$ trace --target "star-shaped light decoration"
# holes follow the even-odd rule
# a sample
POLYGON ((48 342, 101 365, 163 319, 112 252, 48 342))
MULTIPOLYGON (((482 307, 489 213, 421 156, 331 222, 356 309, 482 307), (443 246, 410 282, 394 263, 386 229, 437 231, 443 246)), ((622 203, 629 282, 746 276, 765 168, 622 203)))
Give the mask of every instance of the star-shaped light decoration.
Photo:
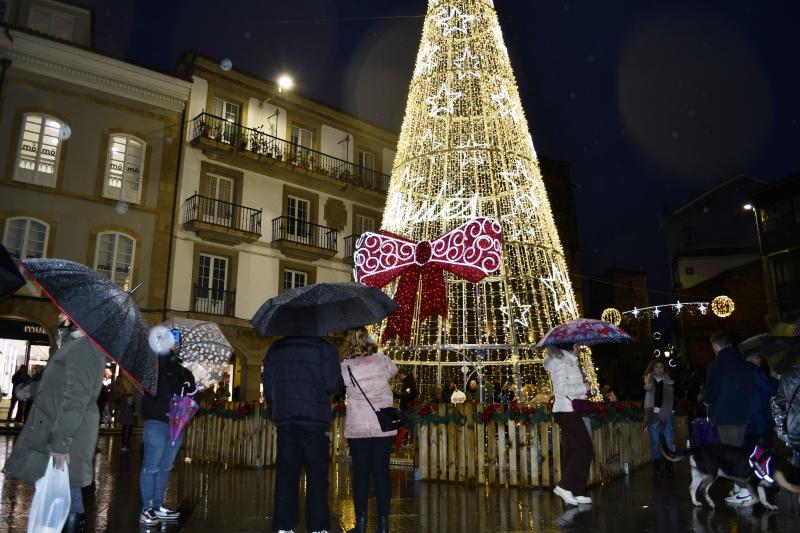
POLYGON ((676 301, 678 302, 674 305, 674 307, 677 312, 678 313, 682 312, 681 311, 684 306, 680 301, 676 301))
POLYGON ((437 140, 434 136, 431 128, 427 128, 417 140, 418 150, 418 155, 426 152, 437 151, 441 149, 443 145, 443 143, 437 140))
POLYGON ((638 318, 640 312, 638 308, 637 307, 633 307, 635 308, 631 311, 634 317, 637 318, 638 318))
POLYGON ((511 117, 512 120, 515 124, 519 118, 518 113, 510 96, 507 87, 503 86, 499 93, 491 95, 491 98, 498 107, 500 112, 500 118, 503 118, 507 116, 511 117))
POLYGON ((406 166, 400 178, 400 183, 405 183, 409 184, 412 190, 417 188, 422 182, 427 179, 423 176, 412 176, 410 170, 408 166, 406 166))
POLYGON ((513 314, 513 323, 525 327, 529 327, 529 315, 532 305, 528 304, 521 304, 518 298, 515 294, 512 294, 511 302, 510 306, 502 306, 498 307, 505 318, 505 326, 510 328, 511 324, 510 316, 513 314), (513 310, 509 314, 509 307, 513 310), (514 308, 519 309, 517 313, 514 308))
POLYGON ((480 77, 479 66, 480 68, 480 56, 472 52, 468 46, 466 46, 461 56, 452 61, 457 71, 457 76, 459 80, 470 77, 476 78, 480 77))
POLYGON ((554 262, 552 263, 550 277, 540 279, 552 293, 554 305, 557 312, 564 310, 572 317, 577 317, 577 312, 576 305, 572 296, 572 288, 567 278, 554 262), (559 285, 564 296, 562 300, 556 285, 559 285))
POLYGON ((462 170, 471 164, 478 166, 484 165, 483 150, 489 147, 487 143, 478 143, 472 135, 469 141, 456 147, 460 151, 461 157, 460 167, 462 170))
POLYGON ((440 46, 436 45, 433 45, 427 40, 420 51, 418 58, 415 72, 415 76, 423 74, 429 76, 438 65, 438 63, 434 58, 435 54, 440 50, 440 46))
POLYGON ((456 101, 462 97, 462 93, 458 91, 450 91, 446 83, 442 83, 437 93, 426 98, 426 103, 431 106, 429 117, 433 118, 442 113, 453 114, 456 101))
POLYGON ((503 179, 512 187, 514 203, 517 208, 525 210, 536 209, 540 206, 536 194, 535 187, 536 183, 531 178, 523 162, 519 159, 517 159, 515 170, 513 171, 499 172, 503 179), (521 187, 518 183, 520 175, 524 178, 524 182, 529 185, 526 187, 521 187))
POLYGON ((707 306, 705 303, 701 303, 698 307, 699 310, 702 315, 705 315, 707 311, 707 306))
POLYGON ((468 35, 468 26, 475 20, 475 15, 462 12, 457 6, 444 6, 434 17, 436 27, 441 29, 444 37, 448 36, 452 33, 457 32, 468 35))
POLYGON ((661 312, 659 307, 655 307, 653 310, 653 313, 655 317, 659 317, 661 312))

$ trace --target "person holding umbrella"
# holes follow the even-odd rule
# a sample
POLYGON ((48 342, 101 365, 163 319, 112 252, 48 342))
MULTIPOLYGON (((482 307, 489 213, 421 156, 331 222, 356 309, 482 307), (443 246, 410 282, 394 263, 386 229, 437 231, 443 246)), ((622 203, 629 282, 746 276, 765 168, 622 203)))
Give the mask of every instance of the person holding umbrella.
POLYGON ((183 397, 196 391, 195 379, 191 372, 182 366, 178 356, 180 346, 176 337, 176 346, 159 357, 157 392, 155 396, 144 394, 140 404, 141 415, 144 420, 143 429, 143 458, 140 476, 140 486, 142 506, 139 522, 145 526, 152 526, 164 522, 173 522, 179 519, 180 513, 163 506, 170 472, 183 442, 184 433, 177 434, 177 439, 173 439, 170 432, 170 401, 174 396, 183 397))
POLYGON ((264 303, 250 321, 262 336, 284 336, 269 347, 264 362, 263 388, 277 432, 277 467, 274 496, 274 514, 271 530, 285 533, 293 531, 297 524, 299 511, 298 490, 301 471, 306 470, 306 529, 311 532, 325 532, 330 529, 330 514, 328 501, 329 433, 332 415, 330 398, 340 392, 344 386, 338 350, 322 337, 333 332, 350 330, 378 322, 396 308, 396 304, 381 291, 358 283, 323 283, 290 290, 264 303))
POLYGON ((70 512, 62 532, 71 533, 85 531, 84 510, 81 489, 92 484, 94 480, 94 469, 93 460, 98 437, 100 417, 97 401, 101 389, 106 359, 104 355, 64 313, 59 313, 59 327, 69 332, 59 348, 50 358, 42 376, 27 423, 15 442, 12 453, 4 465, 3 471, 16 478, 33 483, 43 476, 51 457, 56 468, 63 469, 68 462, 71 498, 70 512))
POLYGON ((59 309, 59 347, 46 366, 36 393, 29 420, 16 442, 12 453, 3 469, 11 475, 33 483, 43 476, 51 456, 57 468, 69 462, 69 474, 72 494, 70 511, 64 532, 84 531, 83 506, 80 488, 91 484, 94 479, 93 461, 99 429, 100 414, 97 406, 107 358, 115 362, 145 391, 154 391, 157 378, 156 357, 147 344, 149 328, 130 294, 85 265, 60 259, 34 259, 22 260, 22 266, 44 293, 59 309))

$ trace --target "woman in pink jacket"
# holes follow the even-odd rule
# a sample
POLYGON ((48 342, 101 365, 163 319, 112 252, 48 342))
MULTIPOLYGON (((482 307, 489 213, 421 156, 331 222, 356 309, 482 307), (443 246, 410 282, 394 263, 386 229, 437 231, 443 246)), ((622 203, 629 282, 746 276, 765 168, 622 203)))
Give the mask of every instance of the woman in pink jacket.
POLYGON ((352 461, 352 486, 356 523, 348 533, 366 533, 369 481, 372 476, 377 501, 378 521, 375 533, 388 533, 388 522, 390 499, 389 459, 396 431, 383 432, 374 410, 393 406, 393 394, 388 381, 398 372, 396 366, 385 354, 378 352, 375 343, 364 328, 348 331, 344 349, 345 359, 342 364, 342 373, 347 392, 347 407, 345 431, 352 461), (372 404, 371 408, 364 395, 372 404))

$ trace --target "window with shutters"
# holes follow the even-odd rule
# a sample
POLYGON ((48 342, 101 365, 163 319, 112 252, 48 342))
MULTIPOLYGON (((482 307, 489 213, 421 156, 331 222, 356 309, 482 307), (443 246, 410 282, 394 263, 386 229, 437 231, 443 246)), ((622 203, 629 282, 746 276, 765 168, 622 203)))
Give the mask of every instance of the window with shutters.
POLYGON ((141 201, 142 178, 144 166, 145 144, 142 140, 132 135, 120 134, 110 135, 109 141, 104 188, 103 193, 104 197, 123 201, 129 203, 137 203, 141 201))
POLYGON ((23 115, 21 129, 13 178, 16 181, 54 188, 56 185, 58 164, 61 146, 61 140, 66 128, 65 124, 51 116, 39 113, 27 113, 23 115))

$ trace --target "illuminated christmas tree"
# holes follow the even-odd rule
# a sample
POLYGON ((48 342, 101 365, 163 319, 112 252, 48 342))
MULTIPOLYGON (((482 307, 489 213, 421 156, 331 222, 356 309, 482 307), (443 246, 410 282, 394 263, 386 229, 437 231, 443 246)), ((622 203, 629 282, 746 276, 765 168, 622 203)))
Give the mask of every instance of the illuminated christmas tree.
MULTIPOLYGON (((460 381, 480 363, 483 372, 502 379, 513 378, 519 392, 545 394, 549 388, 549 379, 541 364, 544 353, 534 345, 556 324, 578 318, 578 312, 563 253, 497 16, 491 0, 430 0, 392 173, 382 229, 415 242, 434 241, 470 220, 483 216, 496 220, 503 226, 502 259, 497 272, 476 283, 446 273, 446 316, 420 317, 421 310, 440 295, 415 284, 410 335, 396 337, 392 329, 383 349, 400 365, 408 365, 425 394, 432 397, 438 385, 453 378, 460 381)), ((583 372, 596 388, 596 378, 589 350, 582 351, 583 372)), ((398 286, 397 278, 385 288, 392 295, 398 286)))

